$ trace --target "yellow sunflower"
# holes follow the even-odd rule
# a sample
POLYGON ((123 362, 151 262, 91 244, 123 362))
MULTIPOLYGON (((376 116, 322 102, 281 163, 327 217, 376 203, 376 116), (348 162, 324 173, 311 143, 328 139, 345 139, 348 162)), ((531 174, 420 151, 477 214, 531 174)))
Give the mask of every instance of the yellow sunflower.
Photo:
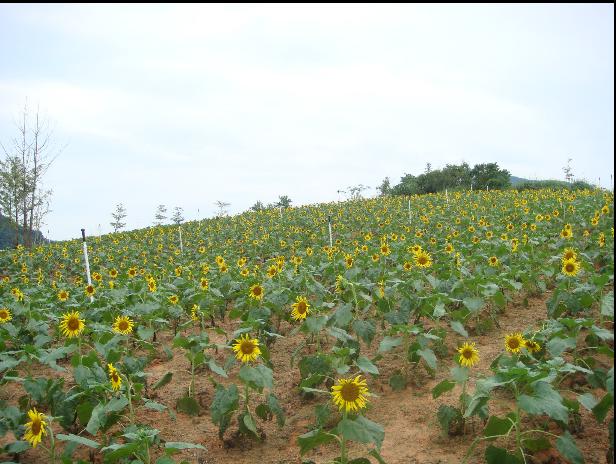
POLYGON ((57 296, 59 300, 63 302, 67 301, 67 300, 69 296, 69 292, 65 290, 61 290, 58 294, 57 296))
POLYGON ((524 346, 531 352, 539 352, 541 349, 541 345, 537 342, 533 340, 524 340, 524 346))
POLYGON ((12 316, 10 311, 8 308, 4 307, 0 309, 0 324, 2 324, 6 323, 11 320, 12 320, 12 316))
POLYGON ((83 319, 80 319, 80 313, 76 311, 64 313, 59 327, 63 335, 69 338, 77 337, 83 330, 85 326, 83 319))
POLYGON ((258 339, 250 339, 248 334, 244 334, 239 338, 235 340, 235 343, 232 347, 233 351, 235 351, 237 359, 244 363, 256 360, 256 359, 261 353, 259 347, 259 343, 258 339))
POLYGON ((114 364, 110 363, 108 365, 109 375, 113 391, 117 391, 120 389, 122 382, 121 378, 117 370, 113 365, 114 364))
POLYGON ((28 411, 28 415, 30 422, 25 423, 25 433, 23 439, 29 442, 34 449, 41 442, 42 436, 47 434, 46 429, 47 424, 45 421, 46 417, 43 413, 37 412, 36 407, 28 411))
POLYGON ((200 282, 200 286, 202 290, 206 291, 209 287, 209 282, 207 278, 201 278, 200 282))
POLYGON ((471 367, 479 361, 478 351, 475 347, 475 343, 473 342, 471 343, 465 342, 462 347, 458 348, 458 352, 460 353, 459 362, 462 366, 467 367, 471 367))
POLYGON ((90 284, 86 286, 84 291, 87 296, 93 296, 96 292, 96 290, 94 286, 90 284))
POLYGON ((577 253, 575 249, 573 248, 565 248, 561 260, 563 262, 573 260, 573 261, 577 260, 577 253))
POLYGON ((574 260, 563 261, 562 269, 561 270, 564 275, 571 277, 577 275, 580 270, 580 266, 581 267, 579 262, 574 260))
POLYGON ((179 297, 175 294, 168 297, 168 301, 173 305, 176 305, 179 301, 179 297))
POLYGON ((520 349, 524 346, 526 341, 520 333, 513 333, 505 337, 505 344, 506 350, 512 353, 519 353, 520 349))
POLYGON ((259 301, 263 299, 264 290, 262 286, 258 284, 255 284, 250 287, 249 292, 249 297, 259 301))
POLYGON ((488 260, 488 264, 493 267, 497 266, 499 262, 498 258, 495 256, 491 256, 488 260))
POLYGON ((344 379, 339 379, 336 385, 332 386, 331 389, 332 400, 335 405, 339 407, 339 410, 345 410, 347 413, 351 411, 355 412, 366 407, 368 401, 366 397, 369 393, 365 379, 360 379, 360 374, 354 378, 344 379))
POLYGON ((432 259, 429 253, 425 252, 426 251, 420 250, 414 257, 415 264, 419 267, 424 268, 428 268, 432 266, 432 259))
POLYGON ((133 329, 134 323, 128 316, 118 316, 115 321, 112 330, 116 333, 127 335, 132 333, 133 329))
POLYGON ((310 306, 307 301, 306 297, 302 296, 296 296, 296 302, 292 304, 292 309, 291 316, 296 320, 306 319, 310 306))

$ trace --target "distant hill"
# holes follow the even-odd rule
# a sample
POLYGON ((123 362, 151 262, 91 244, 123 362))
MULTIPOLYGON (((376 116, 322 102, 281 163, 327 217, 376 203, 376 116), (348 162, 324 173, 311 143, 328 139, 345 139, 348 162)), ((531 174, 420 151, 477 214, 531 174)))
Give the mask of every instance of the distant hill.
POLYGON ((528 179, 517 177, 512 175, 510 178, 510 182, 512 186, 516 186, 515 185, 527 182, 534 182, 528 179))
MULTIPOLYGON (((0 249, 14 248, 15 233, 12 221, 7 217, 0 214, 0 249)), ((40 231, 34 231, 33 239, 34 243, 38 243, 47 242, 43 235, 40 231)), ((23 236, 22 231, 23 229, 20 226, 19 233, 20 242, 23 236)))

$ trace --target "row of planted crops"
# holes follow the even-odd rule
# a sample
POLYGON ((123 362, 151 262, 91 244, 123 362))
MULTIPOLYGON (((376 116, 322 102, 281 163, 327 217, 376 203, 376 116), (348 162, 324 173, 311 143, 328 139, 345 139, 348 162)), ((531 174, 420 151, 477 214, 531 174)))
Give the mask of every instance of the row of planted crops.
POLYGON ((608 456, 613 450, 613 193, 604 191, 532 191, 462 192, 406 198, 393 197, 257 212, 184 224, 181 228, 166 226, 96 237, 88 241, 92 284, 87 284, 81 240, 1 252, 0 257, 0 457, 6 462, 119 462, 164 464, 186 460, 184 449, 207 453, 207 444, 234 434, 267 444, 262 425, 271 420, 283 428, 289 410, 275 391, 278 373, 269 355, 279 339, 293 339, 287 367, 300 375, 292 395, 314 405, 314 421, 295 441, 298 461, 314 459, 315 449, 328 449, 338 463, 381 463, 385 427, 369 418, 380 399, 374 395, 376 382, 402 392, 420 371, 430 376, 447 371, 431 392, 434 399, 454 390, 461 393, 457 402, 444 401, 430 414, 446 436, 467 435, 467 462, 531 463, 535 454, 551 448, 569 463, 583 463, 585 457, 576 444, 576 427, 584 410, 609 434, 608 456), (498 325, 501 312, 538 294, 545 299, 545 308, 527 330, 507 334, 487 373, 476 370, 482 354, 473 337, 498 325), (193 444, 165 435, 142 420, 151 411, 191 415, 214 424, 220 433, 193 444), (178 380, 174 369, 154 379, 148 372, 152 360, 176 358, 181 351, 189 365, 190 379, 178 401, 167 402, 155 393, 178 380), (509 411, 496 414, 490 404, 496 393, 509 395, 509 411), (209 388, 207 410, 198 400, 199 388, 209 388))

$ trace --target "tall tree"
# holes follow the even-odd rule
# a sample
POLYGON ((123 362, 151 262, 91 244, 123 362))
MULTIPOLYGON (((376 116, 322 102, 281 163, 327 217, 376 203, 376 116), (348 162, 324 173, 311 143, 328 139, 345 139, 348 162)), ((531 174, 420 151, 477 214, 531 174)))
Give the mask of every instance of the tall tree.
POLYGON ((114 228, 114 233, 124 228, 126 225, 126 223, 122 221, 125 219, 127 215, 126 210, 122 203, 116 204, 116 210, 112 214, 114 221, 109 224, 114 228))
POLYGON ((157 208, 155 215, 155 225, 162 225, 167 218, 166 214, 167 210, 166 206, 161 204, 157 208))
POLYGON ((183 213, 183 208, 178 206, 174 207, 174 212, 171 218, 171 219, 176 225, 180 225, 184 220, 183 213))

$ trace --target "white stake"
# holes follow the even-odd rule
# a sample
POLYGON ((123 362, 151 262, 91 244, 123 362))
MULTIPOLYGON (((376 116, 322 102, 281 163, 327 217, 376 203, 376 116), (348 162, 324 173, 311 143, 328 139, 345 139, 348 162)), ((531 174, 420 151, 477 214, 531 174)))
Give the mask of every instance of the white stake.
POLYGON ((331 216, 328 217, 328 221, 329 237, 330 249, 333 248, 332 229, 331 220, 331 216))
POLYGON ((282 218, 282 206, 279 207, 280 218, 282 218))
MULTIPOLYGON (((81 231, 82 232, 83 250, 85 263, 87 278, 88 285, 92 285, 90 273, 90 269, 88 256, 87 245, 85 235, 85 229, 82 228, 81 231)), ((93 302, 93 296, 90 296, 90 302, 93 302)))
POLYGON ((181 226, 178 226, 179 232, 180 250, 183 254, 183 250, 182 233, 181 226))
POLYGON ((446 196, 446 201, 448 205, 449 203, 448 192, 447 188, 445 192, 446 196))

